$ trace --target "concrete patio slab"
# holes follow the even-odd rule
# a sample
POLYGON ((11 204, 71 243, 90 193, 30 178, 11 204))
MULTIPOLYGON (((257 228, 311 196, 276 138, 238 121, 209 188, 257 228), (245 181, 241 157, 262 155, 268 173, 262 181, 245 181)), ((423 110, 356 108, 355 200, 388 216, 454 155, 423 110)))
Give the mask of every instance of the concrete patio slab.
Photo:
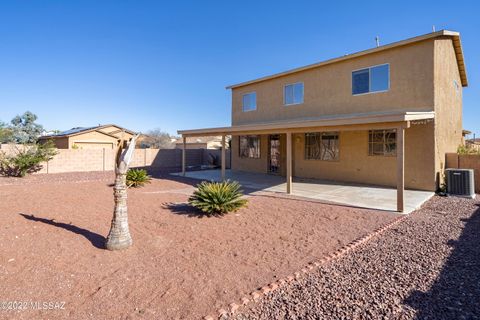
MULTIPOLYGON (((385 187, 343 183, 313 179, 293 178, 293 195, 316 200, 350 206, 396 212, 396 189, 385 187)), ((273 175, 238 171, 226 170, 226 178, 232 180, 238 181, 243 187, 255 190, 279 193, 286 193, 286 185, 284 177, 273 175)), ((417 209, 426 201, 433 196, 434 192, 411 190, 405 190, 405 209, 404 213, 408 214, 417 209)), ((191 171, 186 173, 186 177, 200 180, 215 181, 221 181, 220 170, 204 170, 202 171, 191 171)), ((180 176, 182 173, 173 173, 172 175, 180 176)))

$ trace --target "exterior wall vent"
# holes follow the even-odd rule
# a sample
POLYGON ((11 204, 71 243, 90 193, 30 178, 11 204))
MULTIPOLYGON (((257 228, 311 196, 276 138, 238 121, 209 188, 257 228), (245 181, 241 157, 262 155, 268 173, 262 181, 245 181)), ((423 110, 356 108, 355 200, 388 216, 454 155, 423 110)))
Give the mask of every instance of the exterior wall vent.
POLYGON ((446 169, 447 187, 447 194, 451 195, 475 198, 474 183, 474 169, 446 169))

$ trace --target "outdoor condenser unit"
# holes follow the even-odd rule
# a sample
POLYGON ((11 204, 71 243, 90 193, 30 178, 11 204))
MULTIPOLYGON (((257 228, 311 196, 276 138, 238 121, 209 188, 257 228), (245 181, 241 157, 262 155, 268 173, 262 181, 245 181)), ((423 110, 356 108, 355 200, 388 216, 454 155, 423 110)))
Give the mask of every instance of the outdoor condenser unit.
POLYGON ((474 170, 470 169, 446 169, 447 187, 447 194, 466 197, 475 198, 474 170))

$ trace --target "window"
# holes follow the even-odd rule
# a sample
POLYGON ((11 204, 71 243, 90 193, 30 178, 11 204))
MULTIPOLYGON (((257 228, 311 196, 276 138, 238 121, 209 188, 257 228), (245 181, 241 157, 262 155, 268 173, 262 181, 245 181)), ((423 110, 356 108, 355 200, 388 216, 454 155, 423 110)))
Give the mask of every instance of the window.
POLYGON ((305 160, 328 160, 330 161, 339 159, 339 132, 324 132, 320 133, 305 133, 305 160))
POLYGON ((246 94, 243 95, 243 99, 242 108, 243 112, 256 110, 256 93, 254 92, 246 94))
POLYGON ((387 156, 396 156, 396 130, 369 130, 369 155, 376 156, 374 155, 387 156))
POLYGON ((304 84, 302 83, 297 83, 293 84, 287 85, 284 88, 284 104, 287 105, 299 104, 303 103, 304 93, 304 84))
POLYGON ((360 70, 354 71, 352 73, 352 95, 360 94, 378 92, 385 91, 389 90, 389 64, 381 65, 360 70))
POLYGON ((260 137, 258 136, 240 136, 239 139, 239 156, 242 158, 260 158, 260 137))

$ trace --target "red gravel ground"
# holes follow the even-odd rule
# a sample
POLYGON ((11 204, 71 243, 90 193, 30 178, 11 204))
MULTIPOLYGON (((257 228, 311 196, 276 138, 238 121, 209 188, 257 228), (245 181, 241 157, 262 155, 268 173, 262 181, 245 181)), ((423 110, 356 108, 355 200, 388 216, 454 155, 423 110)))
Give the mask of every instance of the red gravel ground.
POLYGON ((104 237, 108 234, 113 207, 112 189, 109 185, 113 180, 112 173, 73 174, 39 175, 23 180, 0 179, 0 186, 0 301, 53 302, 65 302, 64 309, 50 310, 32 310, 30 305, 23 311, 2 310, 5 304, 0 305, 0 318, 19 319, 47 318, 94 319, 196 319, 211 313, 257 288, 297 271, 308 263, 321 257, 399 217, 391 213, 323 204, 316 202, 267 196, 249 196, 249 207, 222 217, 199 218, 199 214, 184 204, 193 189, 191 179, 155 179, 145 188, 129 190, 129 212, 131 233, 134 240, 134 246, 122 252, 111 252, 103 249, 104 237))
POLYGON ((435 196, 416 211, 381 235, 358 247, 338 259, 331 261, 310 272, 298 280, 279 287, 276 291, 269 293, 256 303, 250 303, 246 309, 229 318, 238 320, 307 319, 390 319, 475 320, 480 318, 480 197, 473 199, 435 196))

